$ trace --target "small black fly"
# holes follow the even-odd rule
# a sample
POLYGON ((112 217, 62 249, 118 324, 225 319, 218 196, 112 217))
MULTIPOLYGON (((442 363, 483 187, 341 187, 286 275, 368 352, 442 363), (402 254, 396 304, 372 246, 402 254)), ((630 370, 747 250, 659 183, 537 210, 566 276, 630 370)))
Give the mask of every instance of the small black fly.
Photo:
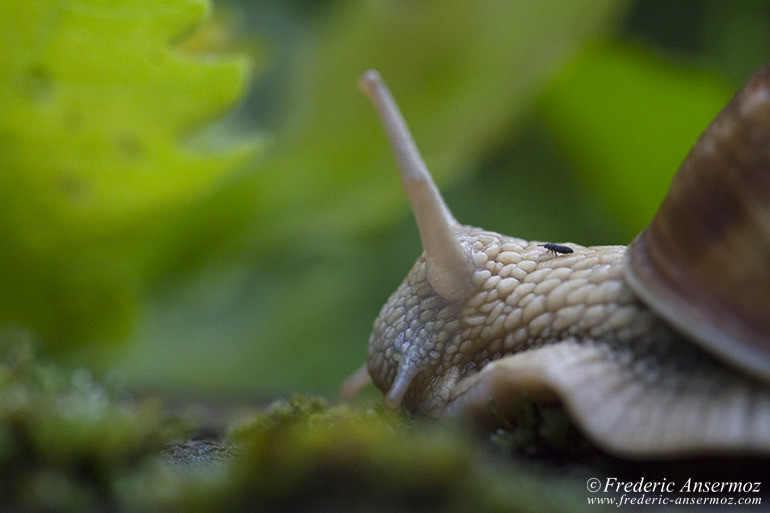
POLYGON ((547 250, 555 255, 558 253, 565 254, 573 253, 573 249, 565 245, 561 245, 548 242, 550 243, 538 244, 543 247, 547 250))

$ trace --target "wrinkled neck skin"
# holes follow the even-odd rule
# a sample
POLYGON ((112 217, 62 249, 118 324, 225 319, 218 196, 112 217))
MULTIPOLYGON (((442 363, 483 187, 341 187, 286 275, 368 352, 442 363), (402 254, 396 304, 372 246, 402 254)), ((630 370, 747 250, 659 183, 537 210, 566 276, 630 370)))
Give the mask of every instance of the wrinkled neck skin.
POLYGON ((397 290, 392 294, 375 321, 368 348, 368 369, 376 387, 404 399, 400 403, 408 409, 419 409, 430 415, 438 416, 451 398, 453 389, 460 379, 477 372, 489 362, 518 352, 567 339, 593 343, 626 344, 638 339, 648 339, 651 331, 668 330, 632 293, 623 278, 624 246, 599 246, 587 247, 571 244, 572 254, 555 254, 538 245, 539 241, 528 241, 470 227, 458 227, 457 238, 467 251, 475 269, 473 277, 474 291, 465 299, 449 301, 438 296, 427 281, 425 257, 421 256, 397 290), (399 395, 393 388, 405 388, 399 395))

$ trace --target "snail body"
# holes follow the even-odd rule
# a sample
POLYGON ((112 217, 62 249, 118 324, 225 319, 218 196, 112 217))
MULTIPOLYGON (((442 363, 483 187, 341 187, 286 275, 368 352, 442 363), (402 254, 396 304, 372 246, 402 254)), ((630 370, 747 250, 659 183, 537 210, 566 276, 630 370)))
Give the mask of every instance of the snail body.
POLYGON ((672 188, 652 223, 628 246, 568 246, 519 239, 459 224, 450 213, 420 157, 392 98, 376 72, 366 72, 360 84, 379 110, 402 172, 402 182, 413 207, 425 252, 383 307, 369 337, 367 372, 357 374, 348 390, 369 377, 385 393, 385 405, 421 410, 429 415, 490 422, 510 414, 517 398, 524 395, 538 401, 561 401, 580 430, 598 446, 613 454, 635 458, 672 457, 696 454, 770 454, 770 67, 757 74, 706 130, 676 175, 672 188))

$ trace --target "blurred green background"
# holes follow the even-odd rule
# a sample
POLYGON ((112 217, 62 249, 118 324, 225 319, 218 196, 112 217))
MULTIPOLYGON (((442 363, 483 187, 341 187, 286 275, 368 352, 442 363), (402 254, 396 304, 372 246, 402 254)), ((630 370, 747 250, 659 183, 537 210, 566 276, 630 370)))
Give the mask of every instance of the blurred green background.
POLYGON ((66 0, 0 4, 0 262, 0 344, 31 336, 43 352, 71 365, 86 365, 139 389, 179 394, 265 398, 298 391, 335 395, 339 383, 365 361, 369 329, 380 308, 420 254, 419 240, 385 138, 371 107, 357 88, 357 76, 368 68, 378 68, 389 85, 451 209, 461 222, 525 238, 585 244, 626 244, 650 221, 677 167, 701 131, 749 76, 770 59, 770 3, 763 1, 508 1, 221 1, 210 6, 199 1, 128 2, 66 0))

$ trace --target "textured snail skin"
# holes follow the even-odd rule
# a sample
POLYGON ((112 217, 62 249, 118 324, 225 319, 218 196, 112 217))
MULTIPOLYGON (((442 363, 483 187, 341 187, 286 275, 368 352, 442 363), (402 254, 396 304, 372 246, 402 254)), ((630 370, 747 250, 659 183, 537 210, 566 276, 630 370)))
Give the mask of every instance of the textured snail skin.
MULTIPOLYGON (((666 458, 701 454, 770 455, 770 384, 761 358, 770 348, 766 331, 748 340, 720 338, 717 349, 695 330, 664 321, 677 314, 654 294, 638 294, 640 277, 635 270, 640 251, 666 251, 637 239, 629 251, 625 246, 584 247, 571 243, 572 254, 556 254, 536 241, 528 241, 458 224, 452 217, 416 150, 391 96, 375 71, 363 76, 362 86, 380 111, 402 171, 402 181, 412 204, 426 250, 381 310, 370 335, 367 370, 375 385, 385 393, 385 406, 418 409, 432 416, 470 419, 487 424, 511 416, 517 399, 523 395, 538 401, 560 401, 586 436, 609 453, 631 458, 666 458), (751 368, 723 355, 733 341, 744 356, 749 349, 758 351, 751 368)), ((698 182, 701 162, 710 167, 715 153, 724 173, 735 179, 734 167, 750 162, 756 169, 742 169, 742 177, 767 185, 770 180, 770 71, 760 72, 704 133, 674 183, 698 182), (768 115, 746 115, 756 108, 766 109, 768 115), (742 137, 750 142, 737 144, 733 137, 742 137), (746 152, 760 156, 747 159, 746 152)), ((767 247, 770 200, 763 196, 745 222, 758 220, 760 240, 738 238, 735 242, 751 261, 757 259, 750 249, 767 247)), ((666 198, 667 209, 688 204, 688 189, 674 188, 680 197, 666 198)), ((698 213, 708 224, 715 215, 729 215, 705 202, 698 213)), ((688 296, 686 287, 676 290, 694 306, 700 302, 712 307, 713 297, 688 296)), ((751 303, 751 312, 770 315, 769 302, 751 303)), ((731 269, 740 267, 740 255, 723 249, 731 269)), ((697 271, 704 280, 719 272, 718 263, 697 271)), ((767 265, 747 272, 761 271, 756 283, 765 286, 767 265)), ((665 217, 658 216, 651 227, 665 225, 665 217)), ((770 288, 750 297, 770 297, 770 288)), ((712 315, 711 323, 719 326, 721 319, 712 315)), ((361 384, 359 372, 353 382, 361 384)))
POLYGON ((445 408, 457 381, 501 357, 569 338, 577 340, 601 340, 618 343, 637 340, 652 333, 674 336, 634 296, 621 277, 625 246, 573 247, 574 254, 554 256, 538 244, 469 227, 456 237, 468 251, 475 268, 473 282, 477 290, 464 302, 447 301, 436 295, 426 278, 424 257, 417 262, 401 285, 389 299, 375 322, 369 345, 369 372, 376 386, 384 390, 390 389, 399 371, 415 376, 404 398, 405 406, 418 408, 428 413, 436 413, 445 408))
POLYGON ((502 417, 512 415, 515 399, 523 393, 537 401, 561 400, 586 435, 606 451, 631 458, 664 457, 698 453, 770 453, 770 388, 720 363, 675 332, 636 298, 623 278, 625 246, 573 247, 574 254, 553 256, 537 244, 469 227, 456 237, 467 248, 476 267, 473 278, 477 291, 464 301, 446 301, 436 294, 426 280, 425 260, 421 257, 381 310, 369 341, 368 370, 376 386, 388 393, 399 376, 408 384, 401 405, 439 417, 455 417, 492 425, 502 417), (488 404, 495 402, 494 415, 488 404))

